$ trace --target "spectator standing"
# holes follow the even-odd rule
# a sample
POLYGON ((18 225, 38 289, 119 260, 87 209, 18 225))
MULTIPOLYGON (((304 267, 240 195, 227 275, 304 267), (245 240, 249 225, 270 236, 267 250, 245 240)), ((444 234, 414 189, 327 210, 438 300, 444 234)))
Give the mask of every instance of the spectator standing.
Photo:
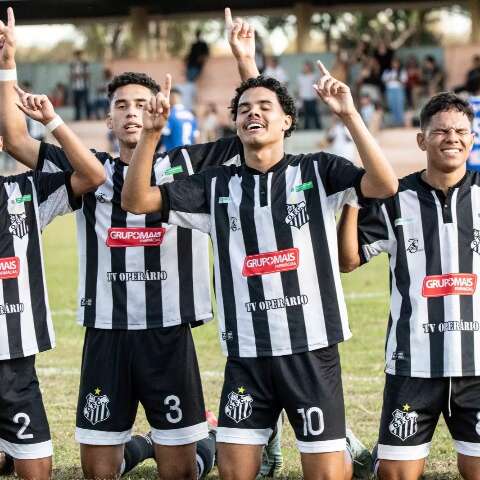
POLYGON ((467 73, 465 83, 461 85, 454 88, 454 93, 466 92, 471 95, 476 95, 480 93, 480 55, 474 55, 472 62, 473 64, 471 69, 467 73))
POLYGON ((215 103, 209 103, 203 119, 201 127, 202 133, 202 142, 210 142, 218 140, 220 135, 219 128, 219 122, 217 108, 215 103))
POLYGON ((162 150, 168 151, 174 148, 185 145, 190 145, 196 143, 199 135, 196 118, 193 113, 182 104, 182 97, 179 88, 173 88, 170 93, 170 102, 171 108, 167 123, 162 132, 161 143, 162 150))
POLYGON ((312 62, 306 61, 303 66, 302 73, 299 74, 297 79, 298 87, 298 97, 300 101, 304 120, 304 129, 321 129, 321 124, 318 110, 317 97, 312 85, 318 80, 314 70, 312 62))
POLYGON ((108 68, 103 69, 103 74, 102 83, 97 87, 96 94, 97 94, 93 104, 93 108, 96 119, 104 119, 109 111, 110 105, 107 95, 108 84, 109 84, 113 77, 113 72, 108 68))
POLYGON ((83 50, 76 50, 74 53, 74 60, 70 65, 70 82, 73 95, 73 99, 75 112, 75 120, 77 121, 82 119, 82 110, 84 110, 86 119, 90 118, 89 91, 89 85, 90 77, 89 64, 83 57, 83 50))
POLYGON ((288 75, 284 69, 279 62, 279 57, 272 56, 267 58, 266 68, 265 69, 263 75, 269 77, 273 78, 279 81, 282 85, 287 86, 289 81, 288 75))
POLYGON ((417 59, 413 54, 407 60, 405 64, 405 68, 407 76, 406 87, 405 89, 406 93, 406 97, 408 108, 415 110, 418 105, 418 98, 420 93, 422 80, 421 75, 421 71, 419 63, 417 59))
POLYGON ((374 57, 365 57, 358 80, 358 90, 360 96, 368 94, 374 103, 381 102, 384 88, 380 72, 380 66, 377 59, 374 57))
POLYGON ((395 126, 404 126, 405 96, 405 87, 407 79, 407 74, 401 63, 397 58, 393 58, 390 67, 383 72, 382 79, 385 85, 385 90, 387 105, 392 117, 392 124, 395 126))
POLYGON ((60 82, 58 82, 55 86, 53 90, 51 92, 49 96, 51 103, 54 108, 61 107, 65 106, 67 99, 67 93, 66 88, 64 84, 60 82))
POLYGON ((196 30, 196 40, 191 46, 190 51, 186 59, 186 77, 188 82, 196 82, 197 78, 199 77, 210 54, 208 45, 205 41, 201 39, 201 30, 196 30))
POLYGON ((423 93, 426 97, 430 97, 443 90, 445 76, 442 70, 433 56, 427 55, 424 59, 422 66, 422 82, 424 91, 423 93))

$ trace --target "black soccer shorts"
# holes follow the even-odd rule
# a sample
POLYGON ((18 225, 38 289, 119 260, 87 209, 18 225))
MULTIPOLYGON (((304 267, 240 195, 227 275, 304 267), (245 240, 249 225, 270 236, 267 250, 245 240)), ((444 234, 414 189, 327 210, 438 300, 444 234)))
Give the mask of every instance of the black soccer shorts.
POLYGON ((457 452, 469 456, 480 456, 480 377, 426 378, 416 378, 387 374, 385 386, 378 446, 378 458, 390 460, 417 460, 428 456, 432 438, 440 415, 442 413, 454 441, 457 452))
POLYGON ((22 358, 0 361, 0 451, 4 451, 16 459, 35 459, 48 457, 52 456, 52 445, 49 427, 43 403, 35 368, 35 355, 22 358))
POLYGON ((207 437, 208 433, 200 376, 192 337, 188 324, 173 327, 142 330, 108 330, 87 328, 85 336, 79 394, 77 408, 76 439, 79 443, 91 445, 118 445, 129 441, 139 402, 143 405, 147 419, 151 427, 153 442, 162 445, 185 445, 207 437))
POLYGON ((225 370, 225 378, 220 403, 219 425, 217 435, 217 442, 257 445, 266 445, 282 409, 284 408, 296 435, 299 451, 305 453, 315 453, 341 451, 345 449, 345 417, 340 362, 337 345, 313 351, 297 354, 274 357, 244 358, 228 358, 225 370))

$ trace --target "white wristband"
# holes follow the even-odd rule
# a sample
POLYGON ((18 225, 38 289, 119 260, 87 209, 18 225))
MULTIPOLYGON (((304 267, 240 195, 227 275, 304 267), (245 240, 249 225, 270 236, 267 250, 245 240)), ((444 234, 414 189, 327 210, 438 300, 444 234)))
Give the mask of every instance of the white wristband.
POLYGON ((51 133, 59 126, 63 124, 64 122, 62 118, 58 115, 56 115, 52 120, 45 125, 45 128, 51 133))
POLYGON ((4 69, 0 70, 0 81, 17 81, 17 73, 16 69, 4 69))

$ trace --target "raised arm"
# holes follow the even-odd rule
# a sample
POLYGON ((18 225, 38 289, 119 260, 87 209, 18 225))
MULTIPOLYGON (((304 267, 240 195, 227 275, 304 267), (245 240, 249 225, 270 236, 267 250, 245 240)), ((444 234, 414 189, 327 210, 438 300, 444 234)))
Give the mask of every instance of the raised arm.
POLYGON ((89 191, 104 183, 106 179, 105 171, 102 165, 89 149, 85 147, 81 141, 77 136, 61 119, 55 112, 53 107, 50 101, 46 95, 38 95, 26 93, 18 87, 15 87, 20 101, 17 106, 21 111, 34 120, 38 121, 50 128, 54 136, 64 151, 71 165, 73 172, 71 179, 71 185, 73 192, 76 196, 80 196, 89 191))
POLYGON ((236 60, 240 76, 242 81, 248 80, 250 78, 259 76, 259 72, 255 60, 255 31, 253 26, 238 17, 233 21, 230 7, 225 8, 225 23, 228 39, 232 53, 236 60))
POLYGON ((40 142, 34 139, 29 135, 24 115, 17 106, 18 98, 15 88, 16 84, 16 73, 15 52, 16 48, 15 29, 15 19, 13 10, 10 6, 7 10, 8 20, 6 24, 0 20, 0 77, 2 80, 0 82, 0 133, 3 137, 5 150, 16 159, 28 167, 33 169, 36 167, 40 146, 40 142))
POLYGON ((350 272, 356 269, 361 263, 359 252, 358 231, 358 209, 349 205, 344 205, 337 227, 338 250, 339 256, 339 263, 340 271, 344 273, 350 272))
POLYGON ((153 160, 158 142, 169 115, 170 109, 169 98, 171 86, 171 77, 167 73, 163 92, 151 97, 144 107, 143 114, 143 129, 129 165, 127 175, 122 189, 121 204, 123 209, 136 214, 157 212, 162 209, 162 196, 159 188, 150 184, 153 160))
POLYGON ((398 187, 398 180, 394 172, 377 143, 369 131, 355 107, 349 87, 345 84, 333 78, 323 64, 317 61, 320 72, 320 77, 317 83, 313 86, 319 96, 334 114, 338 115, 349 131, 355 143, 366 172, 361 181, 361 191, 364 196, 370 198, 386 198, 396 194, 398 187))

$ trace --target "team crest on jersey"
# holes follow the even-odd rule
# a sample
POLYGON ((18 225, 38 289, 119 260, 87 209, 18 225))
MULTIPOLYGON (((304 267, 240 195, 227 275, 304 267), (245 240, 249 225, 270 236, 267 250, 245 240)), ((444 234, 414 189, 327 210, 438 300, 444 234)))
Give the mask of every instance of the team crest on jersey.
POLYGON ((285 219, 286 223, 291 226, 295 227, 299 229, 305 224, 309 221, 309 216, 306 207, 305 200, 295 204, 287 204, 287 215, 285 219))
POLYGON ((471 243, 471 250, 475 253, 479 254, 480 256, 480 230, 476 229, 473 229, 473 240, 471 243))
POLYGON ((83 410, 84 417, 93 425, 102 422, 110 417, 110 412, 108 408, 109 399, 107 395, 100 395, 100 389, 95 389, 95 394, 89 393, 86 397, 86 403, 83 410))
POLYGON ((476 416, 477 420, 477 422, 475 426, 476 433, 480 436, 480 412, 477 412, 476 416))
POLYGON ((228 394, 228 401, 225 407, 225 414, 234 421, 238 423, 250 417, 252 410, 253 399, 250 394, 244 394, 245 390, 243 386, 238 388, 238 393, 233 391, 228 394))
POLYGON ((403 441, 412 436, 416 434, 418 429, 417 422, 418 414, 414 411, 409 411, 410 407, 407 405, 403 406, 404 411, 397 409, 392 413, 393 418, 389 425, 389 429, 390 433, 394 435, 403 441))
POLYGON ((240 221, 235 217, 231 217, 230 222, 230 228, 232 232, 235 232, 241 230, 240 223, 240 221))
POLYGON ((414 253, 418 252, 419 248, 419 240, 416 238, 409 238, 408 241, 408 245, 406 249, 408 252, 413 254, 414 253))
POLYGON ((17 237, 22 238, 29 232, 28 228, 26 215, 24 212, 19 214, 9 214, 10 220, 10 224, 9 231, 12 235, 16 235, 17 237))

